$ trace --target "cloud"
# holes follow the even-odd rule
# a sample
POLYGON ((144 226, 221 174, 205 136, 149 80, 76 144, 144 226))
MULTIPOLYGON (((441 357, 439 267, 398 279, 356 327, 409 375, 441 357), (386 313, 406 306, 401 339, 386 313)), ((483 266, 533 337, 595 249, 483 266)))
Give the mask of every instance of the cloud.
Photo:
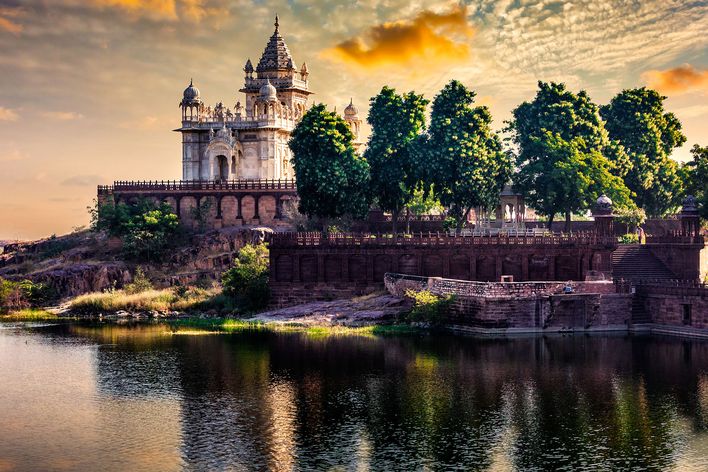
POLYGON ((105 180, 102 176, 95 174, 80 174, 68 178, 61 181, 61 186, 79 187, 83 187, 95 185, 105 180))
POLYGON ((23 31, 23 26, 13 20, 22 14, 22 10, 18 8, 0 7, 0 30, 4 30, 17 35, 23 31))
POLYGON ((18 113, 15 110, 7 108, 0 106, 0 121, 16 121, 19 117, 18 113))
POLYGON ((53 111, 48 111, 40 113, 43 117, 55 120, 62 121, 71 121, 81 119, 84 117, 82 114, 75 112, 53 111))
POLYGON ((156 19, 166 19, 173 20, 177 19, 176 7, 175 0, 89 0, 94 6, 103 7, 114 7, 122 10, 132 15, 139 16, 147 16, 156 19))
POLYGON ((676 95, 693 91, 700 90, 708 92, 708 69, 703 70, 697 69, 688 63, 681 66, 666 70, 649 70, 642 74, 642 78, 650 88, 654 88, 663 93, 672 94, 676 95))
POLYGON ((15 149, 11 149, 4 151, 0 151, 0 162, 13 162, 25 160, 28 157, 18 149, 14 148, 15 149))
POLYGON ((230 13, 223 0, 90 0, 93 5, 99 7, 112 7, 120 9, 135 17, 145 17, 156 20, 166 20, 170 21, 185 20, 192 22, 199 22, 210 17, 223 17, 230 13))
POLYGON ((440 64, 468 60, 471 55, 470 39, 475 31, 468 23, 466 15, 466 7, 460 6, 446 13, 436 13, 426 9, 411 20, 402 20, 387 22, 371 27, 362 34, 346 40, 322 52, 324 57, 365 69, 369 69, 388 66, 423 65, 427 67, 440 64))

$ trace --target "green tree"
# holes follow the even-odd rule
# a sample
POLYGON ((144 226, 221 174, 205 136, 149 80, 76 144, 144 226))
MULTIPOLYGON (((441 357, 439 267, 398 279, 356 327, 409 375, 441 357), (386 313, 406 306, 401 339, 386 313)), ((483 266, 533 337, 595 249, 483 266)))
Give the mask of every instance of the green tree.
POLYGON ((127 224, 123 235, 124 249, 128 257, 149 261, 161 260, 168 248, 172 247, 178 238, 179 232, 179 224, 177 216, 173 212, 169 204, 164 203, 158 207, 133 216, 127 224))
POLYGON ((656 91, 644 87, 636 89, 624 90, 614 97, 609 104, 601 107, 600 112, 611 138, 621 143, 629 157, 629 164, 625 178, 626 184, 635 195, 634 199, 637 205, 642 208, 651 216, 662 216, 674 210, 679 205, 682 191, 678 165, 669 157, 674 149, 681 146, 686 140, 681 130, 681 124, 674 114, 665 112, 663 102, 667 97, 661 95, 656 91))
POLYGON ((551 229, 555 213, 564 213, 566 217, 566 232, 571 230, 571 215, 591 208, 602 193, 606 194, 620 207, 631 206, 630 193, 620 177, 627 161, 621 146, 610 140, 599 115, 598 108, 584 91, 575 94, 567 90, 564 84, 538 82, 539 89, 532 102, 524 102, 513 111, 513 118, 508 124, 507 130, 515 148, 518 172, 515 176, 515 188, 523 193, 528 203, 540 214, 548 217, 548 227, 551 229))
POLYGON ((265 307, 268 303, 270 294, 268 284, 269 264, 267 247, 263 244, 254 245, 248 244, 240 249, 232 267, 223 274, 222 279, 223 290, 224 294, 232 298, 243 308, 250 311, 265 307))
POLYGON ((496 205, 501 189, 510 176, 512 169, 511 158, 503 151, 499 135, 491 130, 492 117, 487 107, 481 106, 473 107, 475 92, 468 90, 461 82, 454 80, 446 85, 434 99, 432 108, 431 121, 425 146, 429 171, 429 180, 442 204, 449 209, 449 215, 454 218, 457 229, 462 227, 471 209, 475 207, 490 208, 496 205))
POLYGON ((370 100, 370 108, 367 120, 372 130, 364 156, 370 167, 371 180, 370 184, 371 192, 381 209, 392 213, 393 233, 397 233, 397 224, 400 213, 411 201, 422 179, 421 169, 425 168, 416 158, 421 155, 413 149, 417 139, 425 127, 425 111, 428 101, 413 91, 400 96, 393 88, 384 86, 379 94, 370 100))
POLYGON ((352 144, 353 136, 347 123, 336 113, 327 111, 325 105, 319 103, 308 110, 293 131, 289 144, 293 154, 292 161, 296 175, 299 199, 299 212, 311 218, 315 217, 323 219, 323 231, 326 231, 328 219, 340 217, 347 214, 358 217, 364 217, 369 207, 369 167, 365 159, 357 155, 352 144))
POLYGON ((686 163, 682 168, 684 174, 685 186, 685 194, 694 196, 699 204, 699 209, 701 216, 704 221, 708 221, 708 147, 702 147, 697 144, 691 149, 693 160, 686 163))

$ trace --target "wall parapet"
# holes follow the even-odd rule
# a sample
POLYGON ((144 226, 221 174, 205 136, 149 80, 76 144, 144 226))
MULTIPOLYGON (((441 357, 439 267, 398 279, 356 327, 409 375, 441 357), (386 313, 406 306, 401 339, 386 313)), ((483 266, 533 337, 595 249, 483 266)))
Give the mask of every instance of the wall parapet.
POLYGON ((280 190, 284 190, 297 191, 296 183, 294 179, 283 180, 271 179, 263 179, 259 180, 235 180, 213 181, 196 180, 188 181, 181 180, 141 181, 116 181, 111 185, 98 185, 98 195, 120 191, 156 192, 173 191, 209 191, 258 190, 263 190, 267 191, 280 190))
POLYGON ((274 235, 273 245, 284 247, 321 246, 467 246, 476 245, 511 246, 594 246, 617 247, 616 238, 599 236, 593 232, 579 233, 570 235, 564 234, 536 235, 481 235, 469 236, 457 234, 453 235, 441 232, 430 232, 405 235, 362 233, 332 233, 325 235, 319 232, 285 232, 274 235))
POLYGON ((597 293, 608 294, 617 292, 615 284, 609 281, 572 281, 524 282, 484 282, 450 279, 438 277, 426 277, 392 273, 386 273, 384 277, 384 283, 389 293, 398 296, 404 296, 407 290, 428 290, 437 295, 447 295, 495 298, 544 297, 554 295, 563 294, 568 286, 575 294, 597 293))

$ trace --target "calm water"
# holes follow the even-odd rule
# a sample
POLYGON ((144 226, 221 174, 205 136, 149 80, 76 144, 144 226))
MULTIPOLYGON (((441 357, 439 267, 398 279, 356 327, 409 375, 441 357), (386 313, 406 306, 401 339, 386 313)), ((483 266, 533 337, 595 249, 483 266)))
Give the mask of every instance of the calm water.
POLYGON ((708 470, 708 343, 667 338, 631 337, 559 337, 495 340, 433 336, 395 337, 311 337, 304 334, 247 333, 231 335, 169 336, 160 326, 18 325, 0 324, 0 470, 168 471, 173 470, 526 470, 708 470))

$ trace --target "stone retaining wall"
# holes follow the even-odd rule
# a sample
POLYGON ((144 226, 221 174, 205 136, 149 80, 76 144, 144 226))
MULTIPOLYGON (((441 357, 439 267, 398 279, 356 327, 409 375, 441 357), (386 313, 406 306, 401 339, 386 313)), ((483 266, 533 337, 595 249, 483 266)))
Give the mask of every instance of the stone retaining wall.
POLYGON ((504 329, 536 331, 627 329, 631 320, 632 294, 617 294, 614 284, 610 282, 556 282, 485 283, 437 278, 418 277, 395 274, 385 274, 385 284, 389 292, 397 296, 404 296, 407 290, 427 290, 438 296, 454 296, 448 316, 448 323, 459 328, 488 329, 504 329), (573 293, 564 293, 564 289, 569 284, 573 289, 573 293))

